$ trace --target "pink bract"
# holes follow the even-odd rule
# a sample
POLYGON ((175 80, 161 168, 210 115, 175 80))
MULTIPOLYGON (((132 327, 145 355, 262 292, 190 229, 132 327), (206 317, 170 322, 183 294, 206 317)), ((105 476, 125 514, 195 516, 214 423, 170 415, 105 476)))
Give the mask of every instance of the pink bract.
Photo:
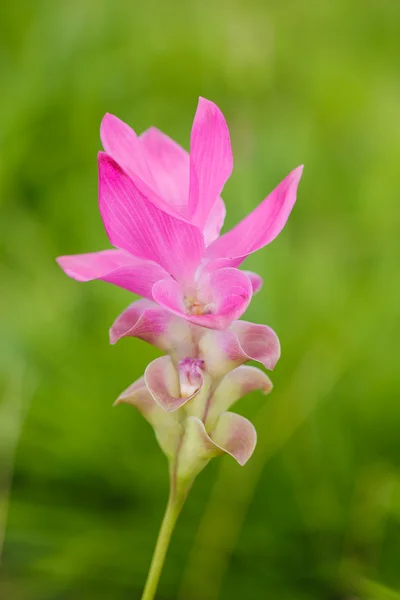
POLYGON ((79 281, 101 279, 154 301, 174 314, 194 323, 212 329, 225 329, 245 312, 253 293, 261 287, 262 281, 258 275, 237 269, 248 255, 271 242, 282 230, 294 205, 303 167, 293 170, 260 205, 229 232, 219 236, 225 215, 225 205, 220 195, 233 167, 229 132, 225 119, 217 106, 204 98, 200 98, 192 128, 189 154, 166 135, 153 127, 139 136, 127 125, 112 115, 106 114, 101 125, 101 138, 105 152, 99 153, 99 208, 108 237, 115 249, 85 254, 58 257, 57 261, 67 275, 79 281))

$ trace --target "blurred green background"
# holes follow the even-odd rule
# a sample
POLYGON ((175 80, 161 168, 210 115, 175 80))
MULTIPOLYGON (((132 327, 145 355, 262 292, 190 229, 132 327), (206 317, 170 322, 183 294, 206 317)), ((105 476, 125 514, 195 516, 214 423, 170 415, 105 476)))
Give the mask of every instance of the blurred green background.
POLYGON ((235 171, 224 191, 229 227, 259 203, 292 168, 305 163, 297 204, 281 237, 245 263, 265 277, 264 291, 254 298, 245 318, 270 325, 279 333, 284 353, 272 377, 276 388, 268 399, 254 393, 241 401, 237 410, 253 420, 260 440, 252 460, 242 469, 228 457, 213 461, 197 480, 177 527, 157 597, 161 600, 316 600, 400 600, 400 438, 399 311, 400 3, 393 0, 292 0, 90 1, 18 0, 1 7, 0 192, 0 323, 0 551, 2 555, 0 594, 1 600, 139 600, 167 495, 167 468, 149 426, 133 408, 111 406, 118 394, 142 373, 158 352, 138 340, 126 339, 110 347, 107 328, 133 298, 129 293, 101 282, 80 284, 66 277, 54 262, 57 255, 97 250, 108 246, 97 207, 97 152, 100 148, 99 125, 104 112, 113 112, 140 132, 154 123, 186 147, 199 94, 220 105, 229 123, 235 159, 235 171))

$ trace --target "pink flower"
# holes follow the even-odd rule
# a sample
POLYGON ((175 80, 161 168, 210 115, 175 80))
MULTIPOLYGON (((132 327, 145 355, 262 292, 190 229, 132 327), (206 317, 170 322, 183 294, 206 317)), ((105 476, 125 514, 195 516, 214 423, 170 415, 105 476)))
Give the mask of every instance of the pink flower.
POLYGON ((190 157, 180 146, 155 128, 151 128, 138 137, 132 129, 112 115, 105 115, 101 128, 101 137, 106 153, 99 153, 99 206, 106 231, 114 249, 86 254, 58 257, 58 263, 69 276, 80 281, 101 279, 156 302, 171 312, 199 325, 214 329, 223 329, 243 314, 253 294, 262 285, 260 276, 237 269, 248 255, 271 242, 283 228, 294 204, 302 166, 291 172, 257 208, 230 231, 219 237, 225 214, 225 207, 220 195, 224 185, 232 172, 233 162, 228 128, 222 113, 214 103, 200 98, 191 133, 190 157))

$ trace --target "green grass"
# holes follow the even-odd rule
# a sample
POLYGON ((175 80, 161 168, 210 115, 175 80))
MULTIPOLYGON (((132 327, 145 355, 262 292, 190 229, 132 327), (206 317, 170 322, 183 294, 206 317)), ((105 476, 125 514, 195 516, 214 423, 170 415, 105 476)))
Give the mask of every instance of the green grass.
POLYGON ((281 237, 246 263, 265 278, 264 289, 254 300, 245 318, 270 324, 280 335, 283 353, 272 379, 276 389, 266 400, 256 393, 246 398, 237 407, 256 424, 260 441, 251 462, 242 470, 228 457, 214 461, 198 479, 177 528, 159 591, 158 600, 258 600, 395 600, 400 594, 400 386, 399 363, 400 315, 399 175, 400 137, 400 5, 392 0, 336 2, 235 0, 121 2, 18 0, 3 7, 0 29, 1 110, 0 115, 0 394, 0 545, 7 515, 0 580, 0 598, 6 600, 139 600, 167 495, 167 467, 147 424, 130 406, 111 408, 116 395, 140 375, 157 352, 139 341, 128 339, 109 347, 107 328, 132 299, 128 293, 103 283, 79 284, 67 278, 53 261, 57 255, 102 249, 108 245, 97 207, 97 156, 100 119, 111 111, 140 131, 154 124, 186 146, 198 95, 213 99, 225 112, 231 131, 236 170, 224 191, 229 227, 253 208, 294 166, 306 164, 297 204, 281 237))

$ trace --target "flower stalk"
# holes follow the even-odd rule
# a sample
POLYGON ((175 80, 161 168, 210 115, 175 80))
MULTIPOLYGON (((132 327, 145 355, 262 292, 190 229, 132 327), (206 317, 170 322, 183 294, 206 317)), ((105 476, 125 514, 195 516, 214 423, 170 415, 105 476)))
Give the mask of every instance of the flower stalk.
POLYGON ((172 473, 170 484, 170 489, 168 501, 164 516, 161 524, 149 571, 142 597, 142 600, 153 600, 155 596, 165 560, 176 523, 187 496, 187 491, 179 488, 176 484, 176 479, 172 473))

